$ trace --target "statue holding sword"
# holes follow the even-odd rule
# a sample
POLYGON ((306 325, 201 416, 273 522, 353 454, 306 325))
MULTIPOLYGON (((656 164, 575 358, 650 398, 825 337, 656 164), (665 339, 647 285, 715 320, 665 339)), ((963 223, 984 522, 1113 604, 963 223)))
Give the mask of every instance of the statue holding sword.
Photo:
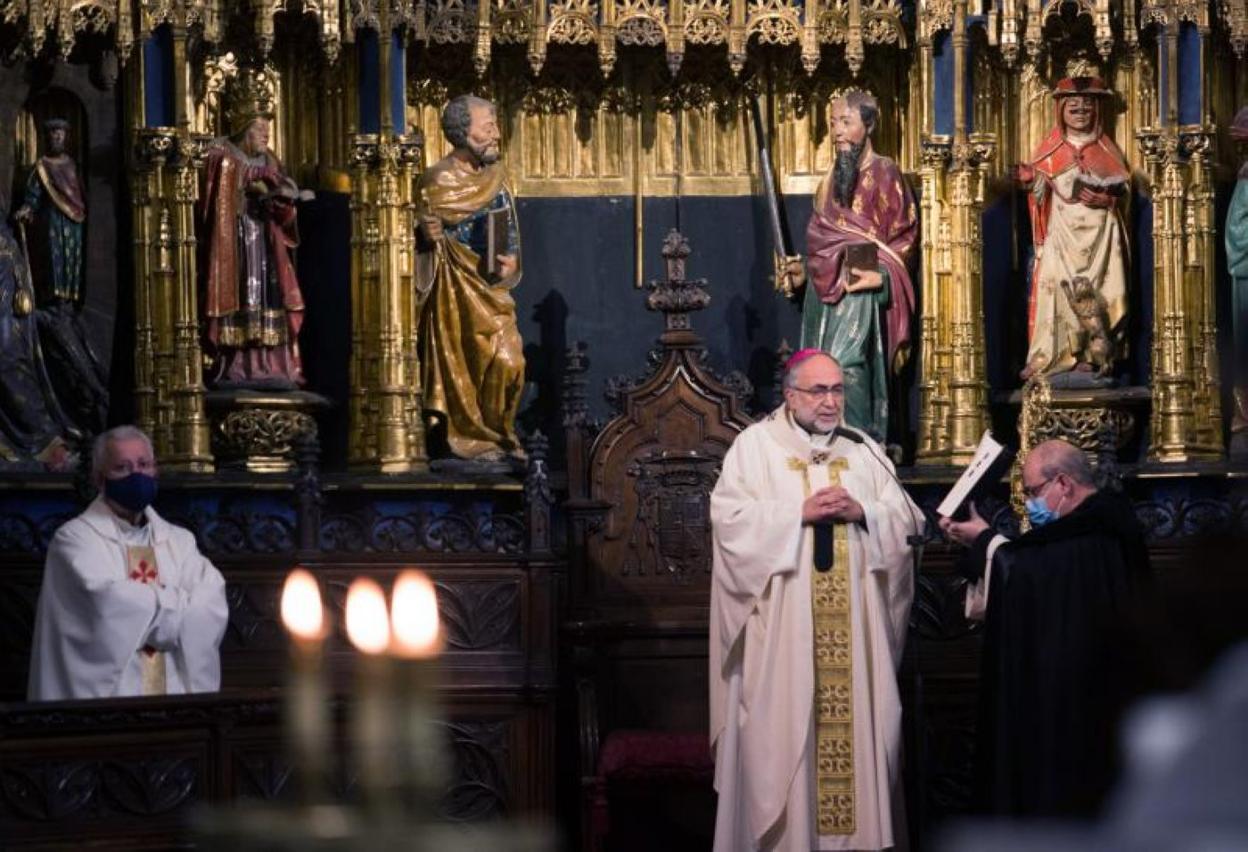
POLYGON ((805 260, 783 248, 785 264, 777 276, 778 288, 791 293, 806 283, 800 348, 819 348, 839 360, 845 374, 845 420, 883 442, 887 438, 889 411, 888 381, 899 373, 909 357, 910 327, 915 307, 915 291, 909 268, 919 237, 917 210, 912 192, 894 161, 873 151, 871 135, 878 124, 879 109, 874 97, 864 92, 851 89, 831 103, 831 132, 836 148, 836 161, 819 186, 807 232, 805 260))

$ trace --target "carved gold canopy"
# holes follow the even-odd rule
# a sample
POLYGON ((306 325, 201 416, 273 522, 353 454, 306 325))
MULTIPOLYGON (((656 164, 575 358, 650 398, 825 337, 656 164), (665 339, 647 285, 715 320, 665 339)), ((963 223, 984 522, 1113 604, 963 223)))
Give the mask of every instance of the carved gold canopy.
MULTIPOLYGON (((906 46, 908 27, 923 41, 953 26, 956 0, 921 0, 916 4, 894 0, 487 0, 392 0, 384 10, 377 0, 0 0, 0 23, 20 28, 29 49, 36 54, 54 42, 66 58, 84 37, 112 37, 123 60, 157 26, 168 23, 197 28, 207 42, 220 42, 231 19, 247 19, 262 55, 273 47, 278 18, 315 20, 323 55, 332 62, 361 28, 380 29, 383 17, 392 27, 425 44, 470 46, 478 73, 489 67, 493 45, 526 45, 529 63, 536 73, 544 66, 549 45, 577 45, 596 48, 602 71, 611 72, 620 46, 662 47, 673 72, 680 68, 687 46, 724 45, 729 66, 737 74, 744 66, 749 45, 799 45, 803 67, 812 74, 824 58, 824 47, 840 53, 853 74, 862 67, 866 45, 906 46)), ((1248 42, 1248 0, 1219 0, 1215 3, 1182 0, 979 0, 965 5, 967 15, 981 16, 990 41, 1010 64, 1024 51, 1033 58, 1044 50, 1046 22, 1071 10, 1093 21, 1097 50, 1107 59, 1117 45, 1133 49, 1141 29, 1190 21, 1207 34, 1215 18, 1223 23, 1234 52, 1242 59, 1248 42)))

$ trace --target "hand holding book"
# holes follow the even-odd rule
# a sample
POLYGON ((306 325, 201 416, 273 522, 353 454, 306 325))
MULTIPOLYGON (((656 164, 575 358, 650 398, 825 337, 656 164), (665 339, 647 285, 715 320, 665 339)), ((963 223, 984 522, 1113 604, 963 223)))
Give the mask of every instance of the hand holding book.
POLYGON ((500 280, 508 279, 515 274, 518 266, 518 260, 514 254, 501 254, 495 256, 495 270, 493 274, 500 280))
POLYGON ((881 289, 883 283, 883 275, 876 270, 864 270, 850 269, 850 280, 846 283, 845 291, 851 293, 881 289))
POLYGON ((1072 198, 1077 201, 1088 206, 1105 208, 1113 206, 1117 199, 1126 193, 1127 185, 1125 177, 1115 176, 1104 178, 1088 173, 1081 173, 1075 177, 1072 187, 1072 198))
POLYGON ((970 463, 960 476, 936 510, 937 514, 946 518, 954 518, 966 504, 1001 478, 1008 469, 1013 457, 1013 452, 995 440, 989 431, 985 431, 970 463))
POLYGON ((969 508, 969 518, 964 521, 957 521, 950 517, 941 517, 938 523, 942 532, 950 540, 967 547, 971 546, 982 533, 989 528, 989 524, 980 516, 972 499, 968 504, 969 508))
POLYGON ((872 242, 852 243, 846 248, 844 262, 846 285, 846 292, 858 292, 878 289, 882 286, 883 278, 878 269, 878 247, 872 242))
POLYGON ((514 273, 516 268, 516 257, 509 252, 510 209, 506 207, 489 210, 486 216, 486 255, 485 259, 486 273, 495 280, 501 280, 514 273))

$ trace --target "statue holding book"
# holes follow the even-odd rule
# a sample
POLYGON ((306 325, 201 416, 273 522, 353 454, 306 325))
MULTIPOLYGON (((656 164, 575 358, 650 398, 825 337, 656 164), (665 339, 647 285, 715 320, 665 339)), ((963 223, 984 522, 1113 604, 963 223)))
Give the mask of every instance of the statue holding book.
POLYGON ((500 135, 493 103, 467 94, 453 99, 443 111, 442 129, 454 150, 421 175, 416 289, 422 304, 419 325, 419 350, 424 401, 431 448, 454 458, 485 464, 523 461, 523 452, 515 431, 515 419, 524 386, 525 366, 511 290, 521 279, 520 240, 514 201, 500 157, 500 135))
POLYGON ((1109 384, 1114 360, 1122 357, 1127 310, 1128 250, 1124 211, 1131 176, 1123 154, 1102 126, 1102 110, 1110 92, 1098 77, 1077 77, 1060 80, 1055 91, 1057 122, 1026 163, 1019 166, 1017 177, 1030 191, 1028 199, 1035 255, 1028 306, 1029 350, 1021 377, 1074 373, 1062 384, 1109 384))
POLYGON ((207 381, 213 388, 290 391, 303 387, 304 380, 298 339, 304 316, 304 304, 292 253, 299 243, 296 202, 312 196, 298 188, 269 146, 273 111, 272 95, 261 72, 246 72, 232 89, 226 116, 230 135, 215 140, 208 149, 199 206, 199 231, 201 303, 205 320, 204 347, 212 362, 207 381))
POLYGON ((871 134, 878 123, 879 109, 872 95, 852 90, 831 104, 831 132, 836 144, 836 161, 817 191, 806 239, 807 260, 788 264, 788 286, 795 287, 809 279, 803 306, 801 347, 825 350, 840 362, 845 378, 845 420, 883 442, 887 438, 889 412, 888 381, 903 368, 910 351, 910 328, 916 300, 909 267, 919 237, 915 200, 896 163, 872 150, 871 134))

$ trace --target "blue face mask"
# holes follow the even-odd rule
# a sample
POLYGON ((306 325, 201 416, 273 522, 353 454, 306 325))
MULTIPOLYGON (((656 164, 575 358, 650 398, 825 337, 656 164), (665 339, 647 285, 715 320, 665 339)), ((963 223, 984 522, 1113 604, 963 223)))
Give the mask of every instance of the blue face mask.
POLYGON ((107 498, 128 510, 136 513, 141 512, 153 502, 157 493, 157 482, 154 476, 134 471, 122 479, 104 479, 104 493, 107 498))
POLYGON ((1040 496, 1026 499, 1025 508, 1032 527, 1038 528, 1058 519, 1058 513, 1048 507, 1046 502, 1040 496))

